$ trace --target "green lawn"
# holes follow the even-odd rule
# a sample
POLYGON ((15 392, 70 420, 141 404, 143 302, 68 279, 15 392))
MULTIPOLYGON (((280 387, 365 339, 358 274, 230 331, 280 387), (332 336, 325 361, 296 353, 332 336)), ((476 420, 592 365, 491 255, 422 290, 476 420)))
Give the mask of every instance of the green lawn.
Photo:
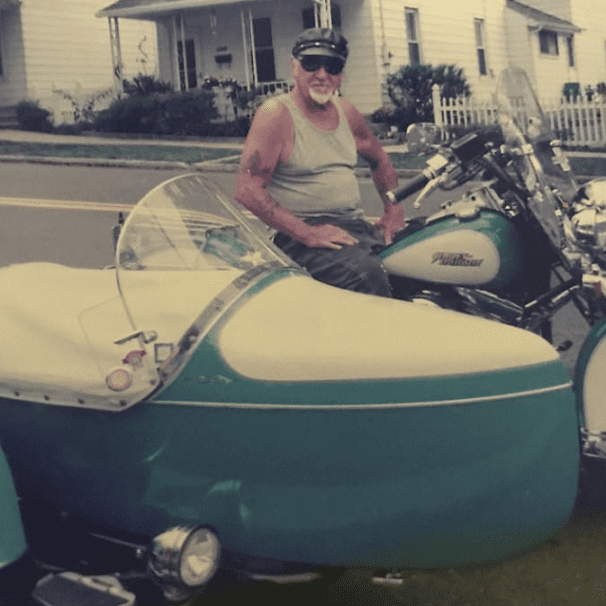
POLYGON ((109 144, 89 145, 91 144, 17 142, 0 140, 0 155, 14 155, 71 158, 89 158, 154 161, 167 161, 193 163, 224 158, 238 154, 237 150, 211 147, 200 144, 200 146, 161 145, 131 144, 117 145, 109 144))
MULTIPOLYGON (((202 143, 198 146, 134 144, 45 143, 5 141, 0 140, 0 156, 11 155, 68 158, 90 158, 153 161, 168 161, 190 163, 195 163, 233 157, 238 155, 238 150, 206 146, 202 143)), ((424 168, 426 157, 397 152, 389 155, 395 168, 418 169, 424 168)), ((229 163, 237 163, 238 159, 234 158, 229 163)), ((359 166, 365 166, 364 162, 360 159, 359 166)))
MULTIPOLYGON (((126 144, 47 143, 6 141, 0 140, 0 157, 8 155, 87 159, 88 158, 151 161, 169 161, 190 164, 227 158, 230 165, 238 162, 238 150, 205 145, 193 146, 174 145, 126 144)), ((578 175, 593 176, 606 176, 606 158, 588 153, 586 157, 569 157, 573 171, 578 175)), ((428 156, 418 156, 400 152, 390 152, 389 156, 395 169, 423 169, 428 156)), ((357 166, 363 167, 367 164, 360 159, 357 166)))

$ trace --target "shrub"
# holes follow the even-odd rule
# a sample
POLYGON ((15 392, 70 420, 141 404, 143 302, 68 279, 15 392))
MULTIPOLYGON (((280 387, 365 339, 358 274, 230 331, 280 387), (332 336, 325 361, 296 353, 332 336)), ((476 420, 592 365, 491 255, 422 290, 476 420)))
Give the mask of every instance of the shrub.
POLYGON ((386 83, 388 95, 394 106, 394 120, 401 131, 405 131, 409 124, 416 122, 433 122, 433 107, 432 88, 434 84, 440 85, 442 97, 453 98, 459 96, 469 96, 471 91, 462 70, 453 65, 440 65, 435 67, 428 64, 421 64, 417 65, 404 65, 396 72, 387 76, 386 83))
POLYGON ((163 118, 161 124, 162 132, 167 134, 200 136, 208 134, 210 120, 218 116, 214 101, 214 94, 204 90, 193 90, 167 96, 163 105, 163 118))
POLYGON ((97 106, 101 102, 109 97, 113 96, 114 92, 113 88, 108 88, 94 92, 84 97, 76 93, 60 89, 53 89, 53 93, 59 95, 69 102, 72 108, 72 114, 74 123, 78 124, 82 123, 82 130, 92 124, 98 112, 97 106))
POLYGON ((144 96, 151 95, 157 93, 169 93, 173 91, 172 85, 166 82, 157 79, 153 76, 143 74, 139 74, 130 80, 124 79, 122 82, 124 94, 128 96, 133 96, 137 95, 144 96))
POLYGON ((159 125, 162 115, 160 98, 156 96, 134 96, 119 99, 111 103, 110 108, 100 111, 94 123, 94 129, 103 132, 152 134, 159 132, 159 125))
POLYGON ((30 131, 43 132, 47 133, 53 131, 53 126, 51 117, 52 115, 50 111, 39 106, 38 101, 23 100, 17 104, 16 109, 17 118, 21 129, 30 131))
POLYGON ((97 130, 104 132, 151 134, 189 135, 200 136, 208 134, 211 119, 217 116, 212 93, 200 90, 186 92, 156 93, 145 95, 137 94, 114 101, 107 110, 100 112, 94 125, 97 130))

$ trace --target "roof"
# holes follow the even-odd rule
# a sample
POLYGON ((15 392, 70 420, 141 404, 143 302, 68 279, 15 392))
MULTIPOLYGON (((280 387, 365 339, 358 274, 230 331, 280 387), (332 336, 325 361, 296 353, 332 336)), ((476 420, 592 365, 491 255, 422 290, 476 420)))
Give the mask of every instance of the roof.
POLYGON ((507 0, 506 7, 525 16, 531 29, 544 30, 542 29, 550 30, 565 34, 572 34, 580 32, 581 28, 578 27, 571 22, 560 18, 545 12, 526 5, 516 0, 507 0))
POLYGON ((96 17, 108 17, 141 18, 157 16, 163 13, 168 13, 182 10, 200 8, 230 4, 249 2, 253 0, 119 0, 96 13, 96 17))

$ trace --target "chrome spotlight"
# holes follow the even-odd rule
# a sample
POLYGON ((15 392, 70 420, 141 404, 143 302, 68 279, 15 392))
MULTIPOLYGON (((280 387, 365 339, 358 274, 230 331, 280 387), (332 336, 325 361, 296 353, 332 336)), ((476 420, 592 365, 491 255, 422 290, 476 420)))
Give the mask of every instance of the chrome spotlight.
POLYGON ((197 526, 195 527, 174 527, 159 535, 153 539, 148 563, 148 567, 153 576, 154 580, 163 589, 166 600, 174 601, 185 599, 195 589, 200 587, 209 581, 218 569, 220 556, 220 546, 218 538, 212 530, 206 527, 197 526))

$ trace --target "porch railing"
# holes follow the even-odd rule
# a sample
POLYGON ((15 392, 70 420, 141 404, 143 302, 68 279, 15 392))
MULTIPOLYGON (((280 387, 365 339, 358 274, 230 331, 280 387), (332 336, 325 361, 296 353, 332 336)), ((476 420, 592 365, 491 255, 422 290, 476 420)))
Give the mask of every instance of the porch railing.
MULTIPOLYGON (((606 98, 596 94, 590 100, 584 97, 541 100, 541 106, 556 135, 569 145, 606 145, 606 98)), ((488 125, 497 124, 497 108, 494 100, 481 100, 473 97, 465 98, 446 99, 441 97, 439 85, 434 85, 433 95, 434 121, 439 127, 488 125)), ((516 110, 522 123, 527 125, 528 119, 525 108, 521 106, 516 110)))

